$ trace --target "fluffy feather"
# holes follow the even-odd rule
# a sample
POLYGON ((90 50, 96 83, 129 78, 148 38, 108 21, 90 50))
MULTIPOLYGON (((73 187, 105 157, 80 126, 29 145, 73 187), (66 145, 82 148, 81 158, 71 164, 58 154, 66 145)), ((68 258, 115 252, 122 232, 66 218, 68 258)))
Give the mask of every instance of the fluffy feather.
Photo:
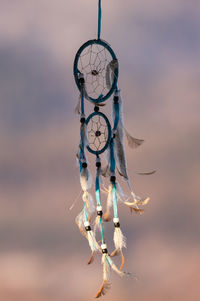
MULTIPOLYGON (((114 146, 114 151, 116 163, 116 166, 121 176, 126 180, 128 180, 127 168, 126 163, 126 159, 124 145, 124 128, 123 115, 122 100, 120 94, 119 96, 119 120, 115 135, 114 146)), ((115 114, 114 101, 113 103, 112 111, 113 119, 113 123, 115 118, 115 114)))
POLYGON ((119 250, 121 254, 121 261, 122 259, 120 269, 122 269, 125 259, 124 261, 124 256, 122 250, 122 248, 126 248, 126 239, 124 235, 123 236, 122 232, 120 228, 115 228, 114 235, 114 243, 116 250, 119 250))
POLYGON ((80 180, 81 186, 83 191, 86 191, 92 187, 92 176, 88 168, 83 168, 80 175, 80 180))
POLYGON ((84 122, 83 124, 82 122, 80 130, 81 131, 81 135, 85 146, 86 146, 90 143, 88 143, 87 130, 87 126, 84 122))
POLYGON ((87 191, 84 191, 83 196, 83 201, 86 202, 87 210, 89 216, 93 215, 92 214, 95 210, 95 209, 94 203, 92 195, 87 191))
POLYGON ((106 254, 102 254, 102 258, 103 272, 103 282, 95 297, 96 298, 98 298, 106 294, 107 290, 111 287, 111 285, 109 281, 110 275, 110 266, 108 262, 107 261, 107 256, 106 254))
POLYGON ((121 229, 118 227, 116 228, 115 228, 113 240, 114 240, 115 247, 117 250, 121 250, 122 248, 126 248, 126 239, 125 237, 122 233, 121 229))
POLYGON ((154 171, 146 172, 137 172, 138 175, 151 175, 157 172, 155 171, 157 170, 152 170, 154 171))
POLYGON ((93 231, 91 230, 92 231, 87 231, 87 237, 89 244, 90 247, 92 252, 97 251, 99 248, 99 246, 97 242, 93 231))
POLYGON ((107 89, 109 89, 110 90, 113 84, 115 73, 115 69, 116 69, 118 65, 118 61, 115 59, 113 60, 107 65, 106 70, 106 83, 107 89))
POLYGON ((90 257, 88 261, 88 265, 92 263, 94 260, 94 256, 95 252, 92 252, 90 257))
POLYGON ((110 211, 110 210, 112 207, 112 202, 113 198, 112 191, 112 184, 110 184, 108 189, 107 204, 106 211, 103 216, 103 220, 107 222, 111 220, 110 211))
POLYGON ((77 104, 75 108, 75 113, 79 115, 81 114, 81 96, 80 96, 77 104))
POLYGON ((124 128, 128 144, 129 147, 133 149, 134 149, 141 145, 144 141, 143 139, 140 139, 132 137, 125 128, 124 128))

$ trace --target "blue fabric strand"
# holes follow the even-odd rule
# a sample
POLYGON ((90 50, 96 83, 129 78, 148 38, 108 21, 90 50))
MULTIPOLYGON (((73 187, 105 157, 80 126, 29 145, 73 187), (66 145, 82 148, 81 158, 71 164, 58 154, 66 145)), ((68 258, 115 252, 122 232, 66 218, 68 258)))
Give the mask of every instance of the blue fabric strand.
POLYGON ((114 182, 112 187, 113 201, 113 206, 114 214, 114 218, 117 218, 118 217, 117 202, 117 196, 116 185, 114 182))
POLYGON ((98 11, 98 39, 100 39, 101 31, 101 0, 99 0, 98 11))
POLYGON ((81 114, 84 115, 84 90, 82 87, 81 92, 81 114))
POLYGON ((119 102, 115 102, 117 103, 114 103, 114 112, 115 116, 114 123, 113 131, 116 131, 118 125, 119 119, 119 102))
POLYGON ((115 171, 115 165, 114 150, 114 143, 113 139, 111 139, 110 146, 110 169, 111 173, 114 173, 115 171))

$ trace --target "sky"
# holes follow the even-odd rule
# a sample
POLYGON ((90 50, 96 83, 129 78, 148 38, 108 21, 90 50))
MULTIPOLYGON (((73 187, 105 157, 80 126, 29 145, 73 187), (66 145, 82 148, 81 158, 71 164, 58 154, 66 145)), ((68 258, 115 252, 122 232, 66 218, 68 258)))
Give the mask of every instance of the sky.
MULTIPOLYGON (((76 154, 79 137, 79 118, 74 111, 79 95, 72 73, 74 57, 79 47, 87 40, 97 37, 97 0, 56 0, 0 0, 0 204, 0 299, 6 301, 59 301, 70 300, 77 301, 92 300, 100 286, 102 274, 101 259, 97 255, 92 266, 87 266, 87 260, 90 255, 88 244, 80 234, 74 221, 83 206, 79 196, 76 206, 69 212, 69 208, 80 192, 79 171, 76 161, 76 154)), ((143 215, 131 215, 127 208, 119 206, 121 227, 127 239, 125 270, 132 272, 132 277, 119 278, 115 274, 111 274, 112 288, 102 300, 173 301, 199 301, 200 207, 199 203, 200 169, 200 101, 200 48, 199 21, 200 1, 170 0, 133 0, 102 0, 102 38, 112 46, 119 60, 120 71, 119 84, 123 98, 125 126, 132 135, 146 141, 134 151, 126 146, 129 177, 137 194, 151 198, 143 215), (156 174, 149 176, 138 176, 137 172, 155 170, 156 174)), ((112 224, 106 224, 105 229, 111 250, 113 228, 112 224)), ((123 189, 127 192, 126 184, 122 182, 123 189)), ((89 156, 92 166, 94 158, 89 156)), ((92 107, 87 103, 87 111, 92 107)), ((109 99, 107 105, 109 113, 109 99)))

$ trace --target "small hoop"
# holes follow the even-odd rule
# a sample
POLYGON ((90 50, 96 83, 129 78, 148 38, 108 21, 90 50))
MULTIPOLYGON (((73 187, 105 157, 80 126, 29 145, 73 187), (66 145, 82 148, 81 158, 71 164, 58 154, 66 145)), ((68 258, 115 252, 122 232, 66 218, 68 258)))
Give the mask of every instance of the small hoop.
POLYGON ((93 113, 89 115, 86 121, 87 129, 87 135, 88 143, 87 147, 88 151, 97 156, 104 152, 108 147, 110 142, 112 133, 111 126, 107 117, 103 113, 99 112, 93 112, 93 113))

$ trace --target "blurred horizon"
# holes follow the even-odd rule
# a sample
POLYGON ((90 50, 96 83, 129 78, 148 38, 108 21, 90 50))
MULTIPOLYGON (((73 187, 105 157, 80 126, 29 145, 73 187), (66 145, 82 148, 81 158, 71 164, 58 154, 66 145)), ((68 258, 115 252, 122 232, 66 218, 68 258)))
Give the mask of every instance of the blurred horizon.
MULTIPOLYGON (((0 159, 0 299, 4 301, 60 301, 69 300, 78 301, 91 300, 101 285, 102 271, 100 256, 96 256, 94 263, 87 267, 87 260, 90 255, 88 244, 80 234, 74 221, 81 209, 82 203, 80 196, 72 212, 69 208, 80 192, 79 170, 76 164, 76 154, 79 137, 79 117, 73 112, 79 96, 72 73, 74 56, 79 47, 86 41, 97 36, 97 1, 32 0, 26 1, 0 0, 0 136, 1 140, 0 159)), ((102 38, 109 42, 116 53, 120 66, 119 82, 123 97, 125 126, 133 136, 145 140, 144 144, 135 150, 126 147, 129 176, 137 194, 151 198, 143 216, 131 215, 128 209, 120 205, 119 212, 122 230, 127 238, 127 248, 125 252, 125 269, 133 273, 131 277, 121 279, 111 273, 112 288, 101 300, 174 301, 198 301, 199 297, 200 211, 199 196, 200 174, 200 117, 200 34, 200 5, 198 1, 173 0, 123 1, 102 1, 102 38), (155 170, 156 174, 149 176, 138 176, 137 172, 155 170)), ((104 225, 109 244, 109 250, 113 248, 112 236, 113 228, 111 223, 104 225)), ((108 114, 111 101, 107 101, 106 109, 108 114)), ((92 170, 94 158, 89 156, 92 170)), ((126 184, 122 182, 122 188, 127 192, 126 184)), ((92 110, 91 104, 87 104, 88 112, 92 110)))

